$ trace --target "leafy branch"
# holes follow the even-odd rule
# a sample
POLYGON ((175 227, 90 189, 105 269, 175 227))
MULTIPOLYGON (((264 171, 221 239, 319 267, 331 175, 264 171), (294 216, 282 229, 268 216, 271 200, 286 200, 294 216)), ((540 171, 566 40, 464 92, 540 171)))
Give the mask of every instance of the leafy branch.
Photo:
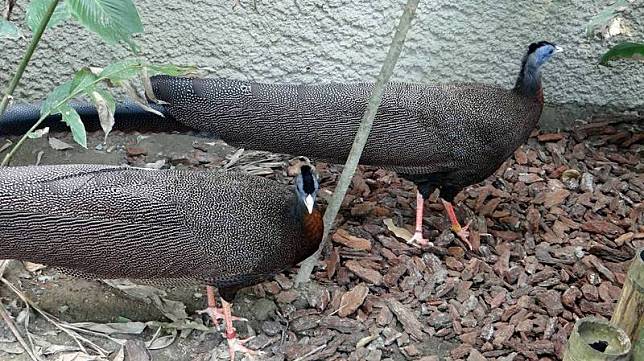
POLYGON ((300 285, 308 280, 312 271, 320 256, 322 250, 327 244, 331 228, 340 208, 356 169, 373 124, 374 119, 381 101, 385 86, 389 80, 400 55, 407 33, 411 26, 419 0, 408 0, 398 25, 390 47, 371 94, 366 111, 362 118, 349 155, 331 200, 325 212, 324 219, 324 230, 323 239, 317 252, 302 263, 295 280, 296 285, 300 285))
POLYGON ((601 57, 600 61, 600 65, 609 66, 609 62, 613 60, 626 59, 644 59, 644 43, 624 42, 614 46, 610 49, 601 57))
POLYGON ((19 140, 4 158, 0 166, 6 166, 27 138, 35 137, 34 133, 45 119, 51 115, 61 114, 63 120, 70 128, 74 140, 83 147, 87 147, 86 133, 84 125, 78 113, 69 105, 69 101, 79 96, 84 95, 90 98, 98 109, 99 120, 106 137, 110 132, 114 124, 114 115, 116 103, 112 95, 104 88, 99 87, 100 83, 106 86, 119 86, 133 91, 137 94, 132 81, 135 77, 152 74, 180 75, 192 71, 192 67, 182 67, 171 65, 148 65, 139 60, 127 59, 110 65, 104 69, 88 68, 83 68, 76 72, 72 79, 57 86, 41 105, 40 117, 32 126, 19 140))
MULTIPOLYGON (((13 77, 10 82, 8 87, 0 103, 0 117, 3 114, 12 97, 15 90, 41 38, 58 4, 59 0, 52 0, 47 8, 42 13, 42 17, 39 25, 35 28, 33 37, 13 77)), ((32 5, 36 2, 31 2, 30 10, 34 5, 32 5)), ((4 26, 6 29, 8 21, 3 21, 6 22, 4 26)), ((18 30, 13 26, 17 33, 18 30)), ((9 29, 13 31, 14 29, 9 29)))
MULTIPOLYGON (((0 116, 4 113, 22 76, 40 41, 45 29, 53 27, 71 18, 75 19, 85 27, 99 35, 103 40, 109 43, 126 42, 135 53, 138 49, 132 38, 133 34, 143 32, 143 27, 137 10, 132 0, 32 0, 27 9, 26 22, 34 34, 21 60, 15 73, 8 86, 0 103, 0 116)), ((15 25, 3 19, 0 22, 0 38, 20 38, 20 32, 15 25)))

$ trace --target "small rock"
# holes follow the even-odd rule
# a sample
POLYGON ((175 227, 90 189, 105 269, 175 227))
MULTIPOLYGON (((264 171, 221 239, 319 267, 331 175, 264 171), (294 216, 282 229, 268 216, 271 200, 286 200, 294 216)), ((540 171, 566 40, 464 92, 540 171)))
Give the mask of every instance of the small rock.
POLYGON ((452 358, 456 360, 463 359, 469 354, 472 349, 471 345, 464 344, 455 348, 450 351, 450 356, 451 354, 452 358))
POLYGON ((430 316, 427 321, 431 327, 436 327, 434 328, 439 329, 450 326, 452 322, 452 319, 448 313, 439 312, 437 311, 438 312, 433 312, 430 316))
POLYGON ((346 267, 357 276, 362 279, 366 281, 375 285, 381 285, 383 277, 379 272, 373 269, 369 269, 362 266, 358 261, 354 260, 350 260, 345 263, 346 267))
POLYGON ((274 279, 278 282, 282 289, 287 290, 293 287, 293 282, 287 277, 282 273, 281 273, 277 275, 276 275, 274 279))
POLYGON ((371 250, 372 245, 370 240, 363 238, 357 237, 350 234, 344 229, 340 229, 332 235, 332 240, 347 247, 357 250, 363 250, 367 251, 371 250))
POLYGON ((564 135, 561 133, 545 133, 538 135, 537 138, 540 142, 555 142, 564 139, 564 135))
POLYGON ((400 278, 407 272, 407 268, 404 264, 400 264, 393 267, 388 270, 383 279, 385 285, 389 287, 393 287, 397 285, 400 278))
POLYGON ((497 326, 493 342, 493 345, 500 347, 504 345, 512 336, 515 330, 515 326, 508 324, 504 324, 497 326))
POLYGON ((601 220, 593 220, 583 223, 581 227, 583 231, 600 234, 608 236, 614 236, 621 235, 625 231, 620 227, 607 221, 601 220))
POLYGON ((471 331, 473 332, 464 333, 458 336, 463 343, 471 345, 475 345, 477 339, 479 335, 479 331, 471 331))
POLYGON ((387 299, 387 304, 392 312, 395 314, 398 320, 403 326, 404 330, 410 334, 415 338, 420 341, 424 338, 423 326, 413 313, 409 308, 398 301, 393 299, 387 299))
POLYGON ((276 297, 276 299, 278 303, 289 304, 296 300, 299 296, 298 292, 294 290, 287 290, 289 291, 284 291, 279 293, 276 297))
POLYGON ((267 321, 263 322, 261 327, 263 332, 264 332, 269 336, 274 336, 281 333, 283 331, 283 327, 279 322, 273 321, 267 321))
POLYGON ((343 295, 341 299, 340 307, 338 313, 339 317, 345 317, 355 312, 363 303, 369 291, 368 287, 364 284, 360 283, 348 292, 343 295))
POLYGON ((598 292, 599 296, 603 301, 608 302, 612 302, 619 299, 621 293, 621 289, 615 286, 608 282, 602 282, 598 288, 598 292))
POLYGON ((582 297, 582 292, 576 287, 575 286, 571 286, 565 291, 564 292, 562 296, 562 302, 566 307, 570 308, 574 308, 575 305, 578 298, 582 297))
POLYGON ((277 309, 277 305, 271 300, 266 298, 260 298, 254 302, 252 307, 252 311, 256 319, 260 321, 264 321, 269 319, 272 315, 274 315, 277 309))
POLYGON ((468 359, 467 357, 467 361, 485 361, 487 360, 480 352, 473 348, 470 353, 468 359))
POLYGON ((299 333, 317 327, 320 316, 316 315, 306 315, 308 316, 303 316, 295 319, 290 322, 289 327, 293 332, 299 333))
POLYGON ((381 326, 385 326, 390 324, 393 319, 393 314, 388 307, 382 307, 380 310, 376 319, 376 322, 381 326))
POLYGON ((356 217, 361 216, 366 216, 370 214, 375 208, 376 206, 376 202, 374 202, 368 201, 370 202, 362 202, 356 205, 351 208, 351 215, 356 217))
POLYGON ((355 333, 364 330, 365 326, 364 323, 359 321, 348 318, 341 318, 337 316, 325 316, 320 319, 319 316, 317 318, 321 327, 333 329, 346 334, 355 333))
POLYGON ((133 145, 129 145, 127 146, 126 147, 126 152, 128 156, 143 156, 147 154, 147 151, 142 147, 133 145))
POLYGON ((590 301, 598 301, 599 299, 599 295, 597 287, 594 286, 590 284, 584 284, 581 288, 582 293, 585 299, 589 300, 590 301))
POLYGON ((526 184, 530 184, 543 181, 543 179, 536 174, 532 173, 521 173, 518 178, 519 181, 524 183, 526 184))
POLYGON ((414 344, 410 344, 402 349, 404 353, 408 356, 413 358, 419 355, 420 355, 420 351, 418 349, 414 344))
POLYGON ((516 150, 514 156, 517 163, 521 165, 525 165, 528 163, 528 159, 526 153, 520 148, 516 150))
POLYGON ((552 290, 547 290, 536 295, 536 299, 543 308, 547 311, 550 316, 556 316, 564 310, 563 306, 559 292, 552 290))
POLYGON ((544 207, 549 209, 555 206, 562 204, 570 194, 570 191, 563 189, 559 189, 557 190, 545 193, 544 202, 544 207))
POLYGON ((583 192, 594 192, 595 185, 594 182, 594 177, 592 174, 588 173, 583 173, 581 177, 580 186, 580 190, 583 192))
POLYGON ((417 361, 440 361, 438 357, 439 356, 425 356, 421 358, 417 361))

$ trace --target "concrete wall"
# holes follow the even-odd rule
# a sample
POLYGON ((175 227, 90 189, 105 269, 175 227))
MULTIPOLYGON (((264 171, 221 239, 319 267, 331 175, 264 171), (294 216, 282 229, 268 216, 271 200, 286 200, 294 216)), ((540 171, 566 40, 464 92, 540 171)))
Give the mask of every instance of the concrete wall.
MULTIPOLYGON (((278 0, 274 1, 242 0, 243 8, 231 9, 232 0, 207 1, 139 0, 137 4, 147 32, 137 39, 149 61, 205 66, 216 76, 274 82, 341 82, 374 80, 405 1, 375 0, 278 0)), ((531 41, 549 40, 565 48, 565 52, 548 64, 544 73, 546 101, 557 109, 597 108, 644 109, 644 63, 624 63, 611 68, 597 66, 597 60, 610 44, 586 38, 584 27, 590 17, 605 7, 610 1, 556 0, 517 1, 513 0, 490 1, 472 0, 462 1, 422 1, 394 76, 395 80, 426 83, 472 81, 512 86, 524 51, 531 41)), ((67 79, 74 69, 87 65, 101 66, 129 55, 122 46, 107 46, 96 36, 73 24, 66 24, 47 31, 19 90, 18 96, 29 101, 42 97, 61 79, 67 79)), ((15 67, 27 40, 3 41, 1 50, 0 81, 3 85, 15 67)), ((641 0, 636 0, 626 18, 635 40, 641 40, 644 33, 644 7, 641 0)), ((23 9, 19 8, 13 19, 23 24, 23 9)), ((28 1, 18 1, 19 7, 28 1)))

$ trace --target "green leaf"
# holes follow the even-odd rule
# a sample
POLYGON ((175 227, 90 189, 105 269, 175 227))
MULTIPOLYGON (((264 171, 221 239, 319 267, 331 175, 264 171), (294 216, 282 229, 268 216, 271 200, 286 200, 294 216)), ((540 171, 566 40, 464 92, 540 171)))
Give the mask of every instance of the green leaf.
POLYGON ((104 40, 109 43, 116 43, 120 41, 128 43, 133 51, 137 50, 136 46, 131 38, 133 34, 143 32, 143 27, 137 10, 132 0, 65 0, 73 16, 83 25, 90 30, 98 34, 104 40))
POLYGON ((4 38, 15 39, 19 38, 21 35, 19 30, 16 25, 2 18, 0 18, 0 39, 4 38))
MULTIPOLYGON (((32 0, 27 8, 26 19, 27 25, 33 33, 43 19, 47 9, 54 0, 32 0)), ((47 29, 53 27, 65 21, 70 17, 70 13, 67 7, 64 3, 59 2, 47 25, 47 29)))
POLYGON ((40 112, 41 117, 47 114, 57 114, 61 112, 60 108, 61 104, 65 102, 70 94, 71 86, 73 81, 70 80, 58 86, 53 90, 42 104, 40 112))
POLYGON ((173 76, 178 76, 195 73, 197 70, 197 66, 180 66, 172 64, 164 64, 160 65, 148 65, 149 73, 150 76, 161 74, 173 76))
POLYGON ((92 87, 97 78, 91 71, 89 68, 83 68, 78 71, 75 74, 70 87, 70 94, 78 93, 82 92, 86 92, 88 88, 92 87))
POLYGON ((100 78, 106 78, 115 83, 116 83, 134 78, 137 74, 138 70, 142 67, 142 63, 140 61, 132 59, 126 59, 121 61, 111 64, 101 71, 99 75, 100 78))
POLYGON ((66 104, 60 107, 60 111, 62 115, 62 120, 70 127, 74 141, 83 147, 87 149, 87 144, 86 133, 84 125, 79 115, 73 108, 66 104))
POLYGON ((601 57, 600 62, 601 65, 608 66, 608 62, 614 60, 620 59, 637 58, 644 59, 644 43, 637 43, 625 42, 617 45, 613 47, 601 57))

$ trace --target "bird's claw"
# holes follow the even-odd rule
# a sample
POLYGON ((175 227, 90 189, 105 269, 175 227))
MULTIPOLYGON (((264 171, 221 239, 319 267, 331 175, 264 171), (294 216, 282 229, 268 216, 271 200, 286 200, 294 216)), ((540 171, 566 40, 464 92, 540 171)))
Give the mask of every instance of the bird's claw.
MULTIPOLYGON (((197 311, 198 314, 203 314, 205 313, 209 315, 214 324, 218 331, 219 329, 219 320, 223 320, 225 319, 224 314, 221 308, 211 307, 205 308, 207 309, 197 311)), ((249 321, 245 318, 234 316, 232 316, 232 320, 235 321, 245 321, 243 322, 249 321)))
POLYGON ((260 350, 252 350, 243 345, 255 337, 254 336, 246 339, 240 339, 236 337, 228 338, 227 336, 228 348, 230 357, 230 361, 234 361, 236 352, 240 352, 248 356, 253 361, 255 356, 260 356, 264 354, 264 352, 260 350))
POLYGON ((455 225, 458 227, 452 227, 452 231, 465 243, 467 244, 470 251, 474 250, 469 240, 469 225, 470 227, 472 221, 470 220, 464 227, 460 227, 460 225, 455 225))
POLYGON ((420 247, 427 246, 432 246, 433 244, 428 239, 424 238, 423 239, 422 231, 416 231, 412 237, 411 238, 407 240, 407 244, 410 244, 420 248, 420 247))

